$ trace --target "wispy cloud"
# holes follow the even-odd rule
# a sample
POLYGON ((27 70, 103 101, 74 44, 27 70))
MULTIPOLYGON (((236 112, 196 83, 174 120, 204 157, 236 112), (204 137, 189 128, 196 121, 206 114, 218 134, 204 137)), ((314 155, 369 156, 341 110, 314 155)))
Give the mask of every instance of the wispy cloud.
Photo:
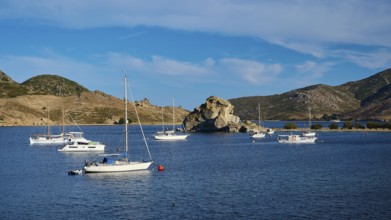
POLYGON ((144 32, 139 32, 133 33, 126 35, 118 37, 119 40, 123 40, 136 37, 141 36, 147 33, 148 32, 142 31, 144 32))
POLYGON ((365 67, 371 69, 382 68, 391 66, 391 50, 383 49, 378 50, 365 52, 362 52, 350 50, 337 50, 333 52, 332 56, 334 56, 341 59, 347 60, 359 66, 365 67))
MULTIPOLYGON (((80 83, 84 83, 88 86, 90 80, 94 81, 94 75, 99 72, 100 77, 105 77, 96 80, 106 82, 110 81, 109 76, 113 74, 119 73, 119 68, 124 68, 133 73, 148 75, 152 78, 161 77, 160 79, 171 79, 172 83, 183 82, 217 82, 223 85, 232 82, 234 79, 238 83, 260 85, 267 83, 274 80, 282 70, 281 64, 270 64, 252 60, 247 60, 235 58, 224 58, 217 60, 208 58, 198 63, 187 61, 171 59, 160 56, 153 56, 149 59, 144 59, 127 54, 117 53, 109 53, 95 57, 99 66, 74 59, 58 54, 50 50, 45 50, 50 52, 37 56, 4 56, 0 57, 0 62, 5 69, 3 70, 18 73, 18 77, 16 80, 23 81, 35 75, 42 74, 56 74, 73 79, 77 76, 80 83), (29 73, 19 74, 26 71, 27 68, 29 73)), ((103 83, 97 83, 99 86, 103 83)))
POLYGON ((252 60, 246 60, 234 58, 224 58, 219 61, 219 63, 224 71, 230 72, 235 75, 238 76, 247 82, 253 84, 260 85, 268 83, 274 80, 281 71, 283 67, 279 64, 267 64, 252 60))
MULTIPOLYGON (((86 0, 71 0, 67 1, 55 0, 32 1, 26 0, 9 0, 2 4, 0 11, 0 19, 12 19, 19 18, 42 23, 71 28, 82 28, 115 26, 132 27, 140 25, 155 26, 194 31, 202 31, 227 34, 236 36, 240 35, 257 37, 282 46, 318 57, 324 56, 327 45, 334 43, 345 43, 363 45, 373 45, 391 47, 391 31, 390 27, 391 21, 391 3, 387 1, 379 1, 373 2, 364 0, 346 1, 335 0, 325 1, 302 0, 284 1, 237 1, 229 0, 207 1, 188 1, 174 0, 160 1, 146 0, 141 2, 136 0, 124 1, 120 0, 110 1, 97 0, 92 3, 86 0)), ((141 33, 137 33, 122 37, 133 37, 141 33)))
POLYGON ((329 70, 334 64, 330 62, 317 63, 313 61, 307 61, 303 63, 296 65, 296 69, 299 74, 306 74, 307 76, 306 75, 307 78, 316 79, 320 78, 325 74, 323 73, 327 73, 329 70))
POLYGON ((111 66, 125 66, 133 71, 136 71, 145 74, 151 74, 171 76, 190 76, 195 77, 200 76, 204 76, 209 74, 213 74, 213 69, 208 68, 206 65, 177 60, 167 58, 159 56, 152 56, 151 59, 143 59, 132 56, 127 54, 114 53, 110 53, 107 55, 107 59, 111 66))

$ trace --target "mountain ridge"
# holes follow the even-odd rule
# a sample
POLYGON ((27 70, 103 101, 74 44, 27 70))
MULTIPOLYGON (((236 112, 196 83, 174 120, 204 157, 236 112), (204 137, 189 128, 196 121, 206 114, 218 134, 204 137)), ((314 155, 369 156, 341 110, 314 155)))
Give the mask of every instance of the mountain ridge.
POLYGON ((389 82, 391 82, 391 69, 385 70, 363 79, 349 82, 336 86, 332 86, 320 84, 314 85, 292 90, 284 93, 267 96, 255 96, 234 98, 229 100, 235 107, 235 113, 242 119, 248 119, 253 120, 258 117, 258 103, 260 103, 263 119, 268 120, 303 120, 308 119, 308 108, 311 107, 311 112, 314 118, 330 120, 334 115, 339 115, 343 118, 350 119, 356 119, 391 120, 391 111, 389 106, 391 106, 391 88, 389 82))
MULTIPOLYGON (((341 119, 391 120, 391 69, 387 69, 368 77, 357 81, 348 82, 337 86, 331 86, 323 84, 318 84, 292 90, 284 93, 265 96, 257 96, 241 97, 227 100, 234 106, 234 113, 243 120, 254 120, 258 118, 258 103, 261 103, 261 111, 263 120, 307 120, 309 106, 314 119, 330 120, 337 115, 341 119)), ((82 124, 113 124, 118 122, 123 115, 123 100, 99 91, 91 91, 76 82, 59 76, 46 74, 35 76, 21 83, 16 82, 0 70, 0 125, 44 125, 48 108, 51 112, 51 123, 60 123, 63 110, 66 116, 65 122, 71 124, 75 123, 82 124)), ((152 104, 146 99, 131 103, 137 106, 142 123, 162 123, 162 108, 165 121, 172 121, 172 106, 159 107, 152 104)), ((180 107, 176 107, 175 123, 181 123, 190 112, 180 107)), ((132 120, 136 119, 135 113, 131 109, 130 116, 132 120)))

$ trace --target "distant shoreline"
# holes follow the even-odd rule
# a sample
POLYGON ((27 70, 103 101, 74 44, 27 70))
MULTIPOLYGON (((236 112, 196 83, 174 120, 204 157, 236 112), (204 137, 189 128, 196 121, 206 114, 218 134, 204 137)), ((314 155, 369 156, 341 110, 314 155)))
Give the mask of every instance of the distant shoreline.
MULTIPOLYGON (((350 129, 344 129, 340 128, 336 129, 323 128, 319 129, 311 129, 312 131, 317 132, 391 132, 391 129, 385 129, 381 128, 377 129, 367 129, 369 128, 362 129, 358 129, 354 128, 350 129)), ((74 125, 76 124, 68 124, 63 126, 66 126, 64 127, 75 126, 123 126, 123 124, 80 124, 74 125)), ((285 129, 283 128, 273 128, 274 131, 279 132, 300 132, 308 130, 308 128, 285 129)), ((0 127, 46 127, 46 125, 0 125, 0 127)), ((164 124, 158 122, 154 123, 148 122, 150 123, 142 123, 142 126, 145 126, 158 125, 162 126, 164 124)), ((167 128, 171 128, 173 124, 165 124, 164 126, 167 128)), ((179 128, 181 124, 182 123, 178 123, 174 125, 179 128)), ((50 125, 53 127, 60 127, 63 125, 50 125)), ((128 125, 138 125, 138 123, 131 123, 128 125)))

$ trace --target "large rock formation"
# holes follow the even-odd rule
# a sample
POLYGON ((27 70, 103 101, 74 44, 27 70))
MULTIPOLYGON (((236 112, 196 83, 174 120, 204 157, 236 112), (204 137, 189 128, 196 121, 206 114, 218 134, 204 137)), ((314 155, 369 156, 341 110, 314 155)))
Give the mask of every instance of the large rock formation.
POLYGON ((206 101, 206 103, 202 104, 187 116, 185 117, 184 122, 185 129, 188 131, 216 132, 239 132, 241 125, 240 118, 233 113, 234 106, 229 102, 220 98, 214 96, 210 96, 206 101))

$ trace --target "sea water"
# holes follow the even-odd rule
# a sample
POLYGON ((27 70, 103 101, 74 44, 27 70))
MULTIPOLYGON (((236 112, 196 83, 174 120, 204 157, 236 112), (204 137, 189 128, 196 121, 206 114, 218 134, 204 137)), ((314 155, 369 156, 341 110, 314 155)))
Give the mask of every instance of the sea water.
MULTIPOLYGON (((187 140, 171 142, 154 140, 152 134, 162 128, 159 126, 143 126, 154 162, 149 170, 128 173, 68 175, 68 171, 82 168, 85 160, 91 160, 95 158, 96 153, 66 153, 57 151, 61 146, 51 146, 29 145, 28 136, 39 131, 43 127, 0 127, 0 219, 391 219, 391 132, 318 132, 319 142, 314 144, 279 144, 276 140, 277 135, 282 133, 276 132, 273 136, 255 140, 245 133, 230 134, 226 133, 191 133, 187 140), (162 173, 157 170, 157 164, 161 164, 166 168, 162 173)), ((87 139, 106 143, 106 152, 112 153, 124 144, 123 128, 119 126, 80 126, 87 139)), ((135 160, 149 159, 137 126, 130 126, 130 157, 135 160)), ((67 131, 80 131, 77 127, 67 127, 67 131)))

